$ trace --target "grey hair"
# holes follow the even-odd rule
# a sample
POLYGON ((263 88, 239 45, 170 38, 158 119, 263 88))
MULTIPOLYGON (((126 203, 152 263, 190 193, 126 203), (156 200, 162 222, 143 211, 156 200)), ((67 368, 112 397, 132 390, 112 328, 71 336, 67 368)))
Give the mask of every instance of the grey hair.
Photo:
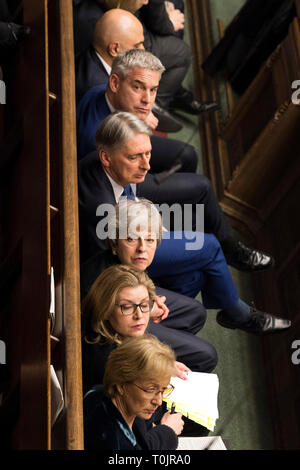
POLYGON ((118 56, 114 58, 112 65, 111 74, 116 74, 122 79, 124 79, 132 68, 136 67, 148 69, 159 72, 160 78, 165 69, 165 68, 159 59, 151 53, 145 50, 141 49, 133 49, 121 52, 118 56))
POLYGON ((139 118, 131 113, 125 112, 114 112, 104 119, 101 123, 96 134, 96 144, 97 150, 103 149, 113 151, 120 148, 137 134, 145 134, 150 137, 152 134, 150 127, 139 118))

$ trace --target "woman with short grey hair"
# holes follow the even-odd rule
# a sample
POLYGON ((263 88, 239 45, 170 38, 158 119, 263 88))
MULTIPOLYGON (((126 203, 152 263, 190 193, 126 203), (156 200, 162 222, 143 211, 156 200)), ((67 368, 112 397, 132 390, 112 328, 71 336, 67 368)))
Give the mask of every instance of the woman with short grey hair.
MULTIPOLYGON (((175 374, 174 367, 175 355, 169 346, 160 342, 156 337, 149 335, 125 339, 120 346, 113 350, 108 357, 104 375, 104 384, 93 387, 84 397, 84 423, 85 449, 104 450, 158 450, 157 443, 146 438, 147 434, 147 424, 152 420, 157 409, 161 406, 163 397, 167 397, 172 392, 173 388, 170 384, 171 376, 175 374)), ((178 442, 177 436, 181 433, 184 424, 180 413, 172 414, 168 412, 172 425, 160 425, 155 427, 156 432, 161 438, 160 450, 175 450, 178 442)))

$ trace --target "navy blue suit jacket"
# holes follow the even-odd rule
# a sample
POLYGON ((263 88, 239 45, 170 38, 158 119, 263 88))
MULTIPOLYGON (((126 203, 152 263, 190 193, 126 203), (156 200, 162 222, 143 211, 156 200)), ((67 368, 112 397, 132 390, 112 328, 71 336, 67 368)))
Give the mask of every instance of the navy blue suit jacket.
POLYGON ((82 52, 76 57, 75 62, 76 88, 76 101, 79 102, 86 92, 95 86, 100 85, 106 85, 108 81, 109 76, 107 72, 97 54, 93 46, 91 46, 82 52))
POLYGON ((94 87, 87 92, 80 101, 77 107, 77 156, 79 160, 96 149, 95 141, 96 133, 102 120, 106 118, 111 113, 106 101, 105 96, 106 85, 102 84, 94 87))
MULTIPOLYGON (((96 149, 96 133, 102 120, 106 118, 111 112, 105 98, 106 84, 95 86, 86 92, 77 106, 77 159, 81 159, 96 149)), ((158 173, 170 169, 179 159, 182 164, 181 172, 195 172, 198 158, 195 149, 190 145, 180 141, 152 134, 151 139, 152 150, 151 165, 151 172, 158 173)))

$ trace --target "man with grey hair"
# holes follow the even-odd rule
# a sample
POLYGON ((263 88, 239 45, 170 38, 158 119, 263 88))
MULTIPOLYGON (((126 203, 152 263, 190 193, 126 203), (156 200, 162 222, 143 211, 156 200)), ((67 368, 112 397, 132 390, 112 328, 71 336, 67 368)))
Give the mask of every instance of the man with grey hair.
MULTIPOLYGON (((219 205, 210 182, 205 176, 191 172, 188 168, 193 154, 197 156, 194 148, 178 141, 153 135, 151 139, 152 150, 151 161, 151 170, 156 173, 170 168, 178 162, 182 165, 181 172, 168 172, 168 176, 164 181, 148 174, 142 186, 143 196, 155 203, 161 204, 165 203, 171 205, 175 203, 193 205, 193 227, 196 228, 195 215, 198 204, 205 204, 204 222, 206 231, 214 234, 220 242, 228 263, 239 270, 248 271, 254 271, 268 268, 274 265, 274 259, 266 254, 248 247, 241 240, 236 240, 231 227, 219 205)), ((154 102, 159 81, 160 72, 156 68, 157 63, 151 53, 141 50, 130 50, 122 53, 116 59, 116 63, 131 61, 134 65, 123 79, 115 73, 111 74, 107 90, 95 87, 86 94, 81 102, 77 111, 77 134, 79 149, 82 156, 96 149, 95 136, 99 123, 112 112, 119 109, 133 113, 146 122, 154 102), (142 68, 136 65, 143 55, 144 61, 149 60, 149 68, 142 68)))
POLYGON ((109 83, 106 92, 109 101, 115 109, 131 112, 147 123, 152 129, 156 128, 155 118, 153 118, 152 109, 161 77, 165 70, 160 60, 152 54, 143 50, 131 50, 117 56, 113 61, 109 83), (129 82, 130 86, 123 91, 121 87, 125 85, 129 82), (147 80, 152 80, 147 89, 147 80), (147 92, 151 93, 149 97, 145 96, 147 92), (134 93, 130 93, 133 89, 134 93))
MULTIPOLYGON (((101 121, 112 112, 116 110, 131 112, 139 117, 153 129, 157 127, 157 120, 152 112, 160 79, 164 69, 159 59, 149 52, 141 49, 133 49, 121 53, 113 60, 111 73, 107 87, 103 85, 93 87, 84 96, 77 107, 77 143, 78 159, 82 158, 95 149, 95 136, 101 121)), ((181 172, 196 172, 198 158, 194 147, 180 141, 155 135, 151 137, 152 150, 151 171, 157 173, 168 170, 177 163, 181 172)))
MULTIPOLYGON (((116 8, 107 11, 98 21, 95 26, 93 42, 87 49, 83 51, 76 57, 75 64, 76 88, 76 99, 78 103, 86 92, 94 86, 103 84, 107 84, 114 58, 123 51, 133 49, 143 49, 144 35, 143 26, 136 16, 129 12, 120 8, 116 8)), ((155 103, 156 125, 158 130, 166 132, 176 132, 182 128, 182 124, 164 108, 155 103)))

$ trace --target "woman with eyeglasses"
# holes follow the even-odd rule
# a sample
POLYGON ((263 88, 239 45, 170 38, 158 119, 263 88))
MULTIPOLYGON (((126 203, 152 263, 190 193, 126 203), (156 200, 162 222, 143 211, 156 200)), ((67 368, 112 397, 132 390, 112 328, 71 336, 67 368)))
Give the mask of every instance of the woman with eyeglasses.
MULTIPOLYGON (((110 353, 121 345, 128 337, 141 338, 146 333, 156 294, 154 285, 145 272, 121 265, 116 265, 108 268, 96 279, 82 305, 83 317, 83 330, 84 336, 82 347, 83 390, 85 394, 96 385, 105 383, 105 370, 111 370, 107 363, 110 353)), ((161 417, 161 413, 156 413, 153 417, 159 425, 152 429, 152 422, 147 423, 148 429, 146 436, 147 445, 154 449, 165 449, 167 439, 170 433, 173 444, 175 444, 173 432, 180 434, 183 425, 180 414, 173 415, 168 412, 161 417), (164 425, 164 432, 161 432, 161 425, 164 425), (165 427, 171 428, 166 430, 165 427)), ((184 364, 175 361, 175 356, 173 352, 172 359, 172 369, 173 375, 181 375, 183 370, 189 370, 184 364)), ((158 399, 159 405, 146 409, 155 411, 161 403, 158 399)), ((134 383, 143 388, 143 383, 138 380, 134 383)), ((141 358, 137 357, 134 359, 138 362, 141 358)), ((132 375, 128 369, 128 377, 132 375)), ((143 419, 150 419, 150 415, 143 419)), ((148 386, 144 388, 148 390, 148 386)))
MULTIPOLYGON (((150 316, 152 314, 156 295, 154 284, 145 272, 121 264, 111 266, 103 271, 93 284, 82 305, 83 341, 82 345, 83 371, 83 389, 84 393, 96 384, 102 383, 105 368, 108 355, 114 349, 126 338, 143 336, 148 328, 150 316)), ((183 371, 191 370, 182 363, 177 361, 175 365, 178 376, 184 377, 183 371)))
POLYGON ((217 323, 223 327, 233 329, 240 329, 257 335, 268 334, 285 330, 291 326, 291 321, 266 312, 261 312, 241 299, 234 283, 221 247, 214 235, 200 232, 171 231, 162 236, 163 232, 161 216, 154 204, 147 200, 141 198, 137 200, 120 200, 111 216, 99 225, 97 235, 107 235, 111 249, 97 254, 81 266, 81 278, 83 293, 103 269, 103 265, 118 263, 126 264, 141 270, 145 270, 156 285, 157 295, 163 295, 163 299, 156 296, 152 318, 158 318, 149 324, 150 332, 169 344, 178 358, 194 371, 211 372, 217 364, 217 353, 213 346, 195 335, 204 325, 206 318, 206 312, 203 306, 193 298, 201 292, 203 304, 208 309, 220 309, 216 317, 217 323), (196 241, 198 248, 187 246, 193 236, 196 241), (105 234, 105 224, 109 225, 105 234))
MULTIPOLYGON (((175 372, 174 366, 175 356, 170 347, 162 343, 155 337, 151 335, 136 335, 125 340, 109 354, 105 369, 103 384, 94 387, 84 396, 84 425, 85 449, 112 450, 134 450, 145 449, 152 450, 157 449, 157 442, 149 439, 148 427, 152 425, 153 416, 162 403, 163 397, 169 396, 173 388, 170 384, 171 377, 175 372)), ((183 422, 180 413, 172 414, 168 413, 169 417, 168 425, 160 425, 155 427, 156 434, 161 440, 160 450, 171 450, 176 449, 178 441, 177 435, 183 430, 183 422)), ((130 310, 136 309, 149 310, 149 300, 143 300, 139 306, 130 306, 121 300, 126 313, 130 310)))

